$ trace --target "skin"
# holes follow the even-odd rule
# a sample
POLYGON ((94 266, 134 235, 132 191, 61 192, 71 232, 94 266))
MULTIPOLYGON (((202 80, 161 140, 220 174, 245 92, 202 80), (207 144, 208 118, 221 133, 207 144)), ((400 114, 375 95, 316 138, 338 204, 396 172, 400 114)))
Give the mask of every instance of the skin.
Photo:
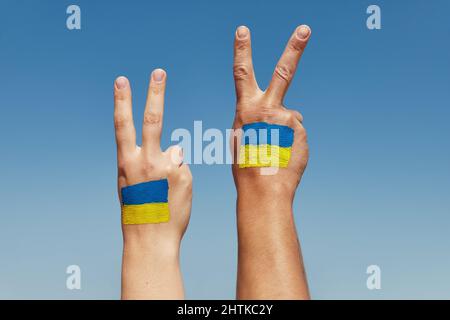
MULTIPOLYGON (((241 25, 236 31, 234 49, 234 73, 237 101, 233 128, 237 129, 248 123, 264 121, 288 126, 294 129, 294 139, 291 158, 287 168, 279 168, 273 175, 263 175, 260 168, 239 168, 237 164, 232 165, 232 169, 237 191, 238 264, 237 287, 237 299, 310 299, 309 292, 298 238, 294 221, 292 208, 294 196, 308 161, 308 148, 306 132, 302 124, 303 118, 299 112, 287 109, 283 104, 284 97, 296 71, 298 63, 311 35, 311 29, 303 24, 295 29, 276 67, 271 82, 264 92, 258 87, 253 68, 252 61, 250 29, 241 25)), ((235 146, 232 151, 237 154, 238 150, 235 146)), ((239 145, 236 138, 233 146, 239 145)))
POLYGON ((179 252, 181 240, 187 227, 190 215, 192 198, 192 177, 188 166, 182 162, 182 149, 175 145, 162 152, 160 145, 164 106, 164 97, 166 82, 166 74, 164 70, 157 69, 152 72, 147 98, 144 115, 142 146, 136 146, 136 132, 134 126, 132 114, 132 101, 130 83, 125 77, 117 78, 114 85, 114 119, 117 148, 118 180, 119 200, 121 188, 143 182, 167 178, 169 183, 168 199, 170 215, 170 222, 157 224, 122 225, 124 245, 123 250, 122 277, 122 299, 184 299, 183 285, 179 262, 179 252))

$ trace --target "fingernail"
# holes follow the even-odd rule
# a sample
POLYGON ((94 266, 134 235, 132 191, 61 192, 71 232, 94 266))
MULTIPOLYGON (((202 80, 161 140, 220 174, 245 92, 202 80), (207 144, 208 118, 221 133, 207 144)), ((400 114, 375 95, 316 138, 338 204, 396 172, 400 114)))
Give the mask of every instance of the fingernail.
POLYGON ((240 26, 237 30, 237 35, 239 39, 243 39, 247 36, 249 32, 248 33, 248 28, 244 26, 240 26))
POLYGON ((161 82, 164 78, 165 73, 164 70, 160 69, 156 69, 155 71, 154 69, 152 76, 154 81, 159 82, 161 82))
POLYGON ((301 25, 297 30, 297 35, 300 39, 304 40, 304 39, 308 38, 308 37, 310 33, 310 28, 306 25, 301 25))
POLYGON ((179 152, 180 157, 183 158, 183 148, 180 147, 179 152))
POLYGON ((118 89, 122 89, 126 87, 128 82, 126 78, 122 76, 121 76, 116 79, 116 85, 118 89))

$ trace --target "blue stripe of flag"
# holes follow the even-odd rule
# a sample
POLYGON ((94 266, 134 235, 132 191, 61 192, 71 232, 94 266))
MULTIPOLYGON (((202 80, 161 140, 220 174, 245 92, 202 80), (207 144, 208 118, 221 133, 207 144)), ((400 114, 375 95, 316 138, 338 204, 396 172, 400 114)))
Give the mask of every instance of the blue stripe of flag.
POLYGON ((149 203, 162 202, 168 202, 168 182, 166 178, 161 180, 151 181, 137 184, 125 187, 121 189, 122 201, 123 205, 132 205, 149 203))
POLYGON ((244 138, 243 145, 261 145, 263 144, 276 145, 280 147, 291 147, 293 143, 294 137, 294 130, 287 126, 274 124, 270 124, 265 122, 254 122, 256 123, 245 124, 242 128, 244 132, 244 138), (278 130, 278 143, 275 142, 276 138, 272 139, 272 130, 278 130))

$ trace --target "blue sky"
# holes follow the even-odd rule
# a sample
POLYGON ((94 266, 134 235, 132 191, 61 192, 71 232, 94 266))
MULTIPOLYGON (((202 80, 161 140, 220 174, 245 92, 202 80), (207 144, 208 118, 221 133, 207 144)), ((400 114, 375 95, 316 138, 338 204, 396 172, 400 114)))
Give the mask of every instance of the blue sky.
MULTIPOLYGON (((159 66, 167 70, 168 78, 163 140, 163 147, 170 145, 170 133, 177 128, 192 129, 194 120, 202 120, 204 128, 229 129, 233 120, 235 99, 232 72, 232 47, 235 28, 243 23, 251 29, 256 73, 260 87, 265 87, 288 38, 297 25, 305 23, 311 26, 313 34, 285 102, 287 106, 303 112, 311 150, 310 162, 295 199, 295 215, 313 298, 326 299, 450 298, 450 197, 450 128, 448 124, 450 93, 450 30, 448 1, 195 1, 0 1, 0 111, 0 200, 2 204, 0 231, 0 298, 114 299, 119 297, 121 250, 120 211, 116 194, 116 167, 114 138, 112 88, 115 77, 125 74, 132 82, 136 128, 140 131, 149 73, 159 66), (82 271, 82 291, 68 291, 65 286, 67 265, 78 264, 82 271), (66 9, 71 3, 81 6, 82 30, 69 32, 66 27, 66 9), (369 31, 366 27, 366 9, 371 3, 381 6, 382 30, 369 31), (372 264, 380 265, 382 273, 382 290, 366 289, 366 267, 372 264)), ((182 266, 188 298, 234 298, 237 251, 234 202, 235 192, 229 165, 193 165, 194 197, 191 222, 182 245, 182 266)))

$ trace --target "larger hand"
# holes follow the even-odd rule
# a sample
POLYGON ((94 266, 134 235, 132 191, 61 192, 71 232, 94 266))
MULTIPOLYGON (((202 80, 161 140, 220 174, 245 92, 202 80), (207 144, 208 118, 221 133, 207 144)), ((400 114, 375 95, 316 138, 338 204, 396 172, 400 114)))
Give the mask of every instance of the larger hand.
POLYGON ((252 63, 250 33, 247 27, 239 27, 236 33, 235 44, 234 73, 237 98, 236 112, 233 128, 237 129, 248 123, 262 122, 287 126, 294 130, 294 138, 289 162, 286 168, 277 168, 274 174, 264 175, 260 168, 242 168, 237 164, 233 164, 233 173, 238 193, 237 208, 239 250, 238 267, 237 297, 241 299, 293 299, 309 297, 306 279, 293 217, 292 206, 294 195, 308 161, 308 148, 305 129, 302 124, 303 119, 299 112, 287 109, 283 105, 283 99, 295 73, 297 65, 310 37, 310 29, 306 26, 299 26, 292 35, 283 54, 276 67, 270 84, 266 91, 261 91, 256 82, 252 63))

